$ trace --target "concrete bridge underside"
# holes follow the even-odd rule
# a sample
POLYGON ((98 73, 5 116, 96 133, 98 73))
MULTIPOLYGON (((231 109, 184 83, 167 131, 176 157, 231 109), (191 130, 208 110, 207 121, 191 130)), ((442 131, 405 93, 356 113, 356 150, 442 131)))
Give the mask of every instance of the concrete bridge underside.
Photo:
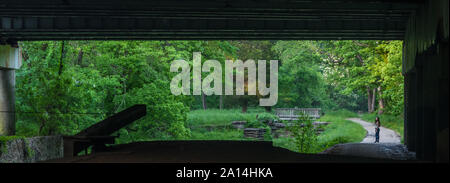
MULTIPOLYGON (((112 0, 0 0, 0 44, 9 45, 13 48, 17 46, 17 41, 34 40, 123 40, 134 39, 157 40, 228 40, 232 39, 321 40, 404 40, 403 73, 405 77, 405 143, 410 150, 417 152, 417 157, 422 160, 448 162, 448 108, 448 81, 448 0, 319 0, 315 1, 273 0, 256 1, 244 0, 218 0, 212 1, 200 0, 186 1, 168 0, 143 1, 135 0, 128 1, 112 0)), ((8 87, 15 86, 10 81, 11 70, 0 60, 0 83, 9 83, 8 87)), ((10 101, 14 96, 10 89, 1 89, 0 101, 10 101)), ((15 120, 2 120, 0 124, 10 123, 15 120)), ((6 53, 0 53, 0 57, 11 57, 6 53)), ((0 120, 8 118, 4 114, 0 114, 0 120)), ((15 132, 11 131, 3 134, 12 134, 15 132)), ((7 106, 9 110, 15 107, 7 106)))
POLYGON ((150 1, 134 0, 129 1, 115 0, 43 0, 39 1, 31 0, 2 0, 0 4, 0 36, 4 41, 27 40, 94 39, 205 39, 339 39, 403 39, 407 21, 410 15, 420 4, 420 0, 327 0, 302 1, 286 0, 265 0, 261 1, 241 0, 154 0, 150 1))

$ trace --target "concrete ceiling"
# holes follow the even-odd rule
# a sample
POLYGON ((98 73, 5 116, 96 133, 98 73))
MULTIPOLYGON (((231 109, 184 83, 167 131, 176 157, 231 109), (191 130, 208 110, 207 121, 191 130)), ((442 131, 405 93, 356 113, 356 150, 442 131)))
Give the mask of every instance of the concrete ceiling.
POLYGON ((43 0, 0 0, 0 42, 4 43, 25 40, 113 40, 136 39, 154 40, 231 39, 242 39, 311 40, 361 39, 400 40, 404 38, 406 24, 409 16, 421 5, 422 1, 418 0, 358 0, 317 0, 311 1, 297 0, 285 0, 279 1, 269 0, 164 0, 143 1, 139 0, 43 0))

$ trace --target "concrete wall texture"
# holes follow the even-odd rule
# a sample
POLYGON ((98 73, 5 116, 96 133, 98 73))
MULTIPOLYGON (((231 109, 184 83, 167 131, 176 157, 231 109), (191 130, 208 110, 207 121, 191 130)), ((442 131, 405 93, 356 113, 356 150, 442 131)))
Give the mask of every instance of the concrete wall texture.
POLYGON ((20 48, 14 47, 7 45, 0 45, 0 135, 14 135, 15 129, 15 69, 19 69, 21 65, 22 61, 22 57, 20 48))
POLYGON ((41 136, 39 137, 23 138, 19 138, 6 141, 0 142, 0 163, 29 163, 43 161, 52 159, 63 158, 63 140, 62 136, 41 136))
POLYGON ((14 93, 15 87, 15 70, 5 69, 0 69, 0 135, 14 135, 15 129, 15 91, 14 93))
POLYGON ((425 4, 411 17, 404 42, 403 65, 403 71, 405 78, 405 91, 404 95, 405 103, 404 113, 405 121, 404 125, 405 133, 405 143, 410 151, 416 152, 417 159, 435 162, 449 162, 449 117, 448 113, 449 109, 449 59, 448 55, 449 43, 448 1, 442 0, 431 0, 425 4))

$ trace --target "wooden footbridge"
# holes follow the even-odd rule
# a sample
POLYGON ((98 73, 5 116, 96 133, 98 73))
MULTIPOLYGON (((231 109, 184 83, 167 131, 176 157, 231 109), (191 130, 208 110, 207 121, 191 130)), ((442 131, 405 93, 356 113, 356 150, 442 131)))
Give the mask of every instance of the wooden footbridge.
POLYGON ((280 119, 281 120, 298 120, 299 117, 303 115, 305 115, 313 119, 317 119, 320 118, 321 110, 320 108, 277 108, 276 110, 276 114, 280 119))

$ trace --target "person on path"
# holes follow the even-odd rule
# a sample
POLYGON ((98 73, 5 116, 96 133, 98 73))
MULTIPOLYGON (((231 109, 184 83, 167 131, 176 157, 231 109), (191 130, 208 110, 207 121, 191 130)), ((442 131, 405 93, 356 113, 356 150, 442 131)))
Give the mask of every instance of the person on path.
POLYGON ((380 118, 377 116, 375 120, 375 127, 376 125, 375 130, 375 143, 379 143, 380 125, 381 127, 380 118))

